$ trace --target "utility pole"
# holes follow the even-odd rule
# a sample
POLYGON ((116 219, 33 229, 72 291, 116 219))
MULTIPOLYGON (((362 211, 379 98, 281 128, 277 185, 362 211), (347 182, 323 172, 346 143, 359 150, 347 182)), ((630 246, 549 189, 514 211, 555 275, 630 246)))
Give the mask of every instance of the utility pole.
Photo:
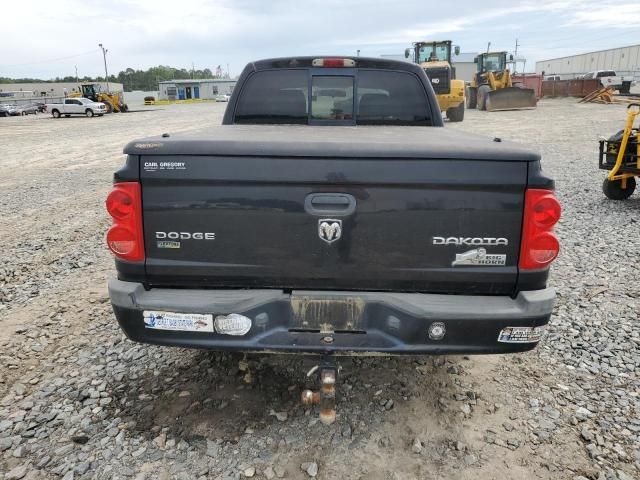
POLYGON ((192 61, 192 79, 194 79, 195 71, 194 61, 193 63, 192 61))
POLYGON ((230 78, 229 63, 227 63, 227 78, 230 78))
POLYGON ((357 57, 361 56, 360 55, 360 49, 357 49, 357 57))
POLYGON ((75 64, 75 71, 76 83, 79 83, 78 76, 77 64, 76 66, 75 64))
POLYGON ((102 50, 105 70, 105 77, 107 89, 107 93, 108 92, 110 91, 108 78, 108 74, 106 56, 108 49, 104 48, 102 43, 100 43, 99 46, 102 50))
POLYGON ((512 73, 516 74, 517 66, 517 57, 518 49, 519 45, 517 37, 516 39, 514 55, 514 72, 512 73))

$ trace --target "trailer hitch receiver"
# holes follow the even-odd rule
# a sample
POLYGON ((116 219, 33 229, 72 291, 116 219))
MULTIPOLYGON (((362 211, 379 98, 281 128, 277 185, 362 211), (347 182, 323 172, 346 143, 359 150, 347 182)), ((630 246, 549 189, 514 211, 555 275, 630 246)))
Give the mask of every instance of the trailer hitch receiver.
MULTIPOLYGON (((337 374, 337 369, 334 363, 329 365, 324 365, 319 368, 320 372, 320 387, 319 391, 306 390, 302 391, 301 400, 304 405, 320 405, 320 419, 323 424, 329 425, 335 422, 336 418, 336 395, 335 386, 337 374)), ((309 373, 310 375, 318 369, 314 368, 309 373)))

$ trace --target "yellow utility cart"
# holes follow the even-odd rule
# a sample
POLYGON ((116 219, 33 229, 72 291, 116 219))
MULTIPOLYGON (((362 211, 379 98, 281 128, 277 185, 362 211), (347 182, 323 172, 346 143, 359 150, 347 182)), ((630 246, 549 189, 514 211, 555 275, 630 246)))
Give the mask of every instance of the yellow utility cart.
POLYGON ((624 129, 620 131, 607 140, 600 140, 599 169, 610 170, 603 183, 603 192, 609 198, 615 200, 625 200, 633 194, 636 186, 636 176, 640 176, 640 127, 633 127, 636 119, 640 113, 640 103, 630 103, 627 108, 627 117, 624 129))

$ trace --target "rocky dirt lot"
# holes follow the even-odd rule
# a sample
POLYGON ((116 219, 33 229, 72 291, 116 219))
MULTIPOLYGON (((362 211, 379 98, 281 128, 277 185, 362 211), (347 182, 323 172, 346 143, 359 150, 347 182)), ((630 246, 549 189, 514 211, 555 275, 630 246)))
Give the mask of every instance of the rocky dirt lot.
POLYGON ((624 106, 577 105, 573 100, 546 100, 535 111, 490 113, 470 111, 464 123, 446 126, 522 142, 542 151, 545 169, 555 177, 564 213, 558 229, 563 248, 550 280, 560 293, 549 333, 535 352, 513 356, 342 359, 337 423, 329 427, 318 423, 316 411, 300 406, 298 398, 314 359, 230 355, 134 344, 123 337, 112 316, 105 289, 113 264, 102 240, 109 221, 103 207, 113 171, 122 163, 122 146, 134 137, 194 130, 219 124, 224 104, 177 106, 99 118, 53 119, 44 115, 0 119, 0 388, 0 479, 274 479, 519 479, 628 480, 640 477, 640 194, 618 204, 605 199, 600 190, 604 174, 596 168, 597 139, 619 130, 624 120, 624 106))

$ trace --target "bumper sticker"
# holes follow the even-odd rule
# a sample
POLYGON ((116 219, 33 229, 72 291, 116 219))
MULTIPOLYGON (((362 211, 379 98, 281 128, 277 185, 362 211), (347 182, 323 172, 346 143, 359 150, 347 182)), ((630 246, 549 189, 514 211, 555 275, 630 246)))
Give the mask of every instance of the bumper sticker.
POLYGON ((213 332, 213 315, 207 314, 182 313, 158 311, 148 311, 144 310, 143 315, 145 326, 147 328, 162 330, 202 332, 213 332))
POLYGON ((540 341, 543 331, 543 327, 506 327, 500 331, 498 338, 498 342, 505 343, 536 343, 540 341))

